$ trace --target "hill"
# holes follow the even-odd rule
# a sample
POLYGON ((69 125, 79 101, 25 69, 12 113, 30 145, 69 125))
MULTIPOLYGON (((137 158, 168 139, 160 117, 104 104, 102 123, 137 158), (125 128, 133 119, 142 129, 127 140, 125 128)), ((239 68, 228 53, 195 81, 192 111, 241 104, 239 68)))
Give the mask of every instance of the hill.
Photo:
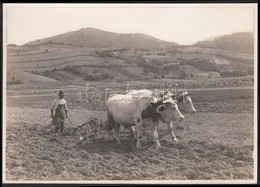
POLYGON ((205 40, 207 41, 201 41, 196 43, 195 46, 211 48, 222 50, 236 51, 238 52, 249 53, 253 53, 254 51, 254 33, 252 32, 240 32, 238 33, 234 33, 227 35, 215 37, 216 38, 205 40))
POLYGON ((195 45, 187 46, 182 46, 160 40, 144 34, 119 34, 88 28, 31 42, 22 46, 10 45, 7 46, 7 64, 9 76, 7 76, 7 83, 14 85, 26 83, 31 84, 30 77, 41 84, 51 82, 66 84, 84 84, 88 81, 102 83, 122 83, 130 81, 158 81, 182 79, 203 79, 225 77, 240 77, 254 74, 254 55, 251 48, 253 46, 252 33, 235 33, 231 35, 221 36, 209 41, 199 42, 195 45), (21 76, 14 76, 18 73, 14 70, 19 70, 21 76))
POLYGON ((138 33, 136 34, 120 34, 101 30, 92 28, 86 28, 76 31, 70 32, 63 34, 58 35, 51 37, 37 40, 24 44, 24 46, 30 46, 47 45, 45 44, 52 45, 68 45, 85 47, 90 48, 142 48, 146 49, 161 48, 166 48, 177 45, 176 43, 163 41, 148 35, 138 33))

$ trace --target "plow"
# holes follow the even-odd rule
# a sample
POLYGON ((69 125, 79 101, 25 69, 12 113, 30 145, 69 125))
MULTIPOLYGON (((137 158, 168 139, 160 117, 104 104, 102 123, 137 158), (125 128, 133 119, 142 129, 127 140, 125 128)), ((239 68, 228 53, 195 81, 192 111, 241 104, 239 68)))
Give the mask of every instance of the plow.
MULTIPOLYGON (((86 139, 91 140, 89 139, 102 138, 105 136, 105 127, 106 121, 101 121, 103 120, 96 118, 98 117, 90 117, 88 121, 87 122, 77 126, 73 124, 70 118, 65 118, 67 119, 63 120, 59 118, 59 120, 63 122, 64 126, 72 131, 74 135, 79 136, 80 141, 81 140, 86 139)), ((52 125, 56 125, 52 123, 52 118, 48 118, 45 123, 45 126, 47 126, 47 124, 52 125)))

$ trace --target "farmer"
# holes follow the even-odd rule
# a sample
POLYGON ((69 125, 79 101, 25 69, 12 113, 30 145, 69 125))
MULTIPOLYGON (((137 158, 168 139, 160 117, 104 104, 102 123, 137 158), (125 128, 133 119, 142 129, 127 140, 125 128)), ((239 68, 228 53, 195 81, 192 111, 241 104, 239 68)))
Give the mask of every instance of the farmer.
POLYGON ((59 91, 59 98, 56 98, 53 102, 51 108, 51 116, 53 119, 53 123, 55 126, 55 133, 57 133, 60 128, 60 132, 62 132, 64 127, 64 121, 66 117, 67 119, 67 110, 68 112, 67 104, 65 99, 63 99, 64 95, 64 93, 63 91, 59 91), (53 115, 53 111, 55 111, 55 115, 53 115))

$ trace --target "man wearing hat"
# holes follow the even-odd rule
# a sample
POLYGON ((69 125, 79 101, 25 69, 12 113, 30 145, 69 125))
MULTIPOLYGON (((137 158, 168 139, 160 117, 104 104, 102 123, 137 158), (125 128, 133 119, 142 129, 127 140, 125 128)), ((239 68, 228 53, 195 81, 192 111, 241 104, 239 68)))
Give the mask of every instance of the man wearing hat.
POLYGON ((67 104, 65 99, 63 99, 64 95, 64 93, 63 91, 59 91, 59 98, 55 99, 51 107, 51 116, 53 119, 53 124, 55 124, 55 133, 57 133, 60 128, 60 132, 62 132, 64 127, 64 121, 66 117, 67 119, 67 110, 68 112, 67 104), (55 115, 53 115, 53 111, 55 111, 55 115))

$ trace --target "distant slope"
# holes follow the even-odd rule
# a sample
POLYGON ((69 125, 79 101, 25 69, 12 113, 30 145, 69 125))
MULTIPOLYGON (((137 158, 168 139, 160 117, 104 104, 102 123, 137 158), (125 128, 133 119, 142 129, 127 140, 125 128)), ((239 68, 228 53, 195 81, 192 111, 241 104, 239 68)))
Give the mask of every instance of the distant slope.
POLYGON ((41 82, 61 82, 71 84, 85 84, 86 81, 117 82, 146 80, 165 79, 200 79, 222 77, 234 77, 254 75, 253 33, 236 33, 215 38, 211 40, 203 41, 191 46, 181 46, 160 40, 144 34, 119 34, 88 28, 76 31, 31 42, 21 46, 9 45, 7 48, 7 57, 8 77, 9 85, 14 84, 29 83, 34 81, 41 82))
POLYGON ((217 37, 213 39, 210 39, 205 41, 201 41, 196 43, 195 46, 212 48, 220 50, 225 50, 241 52, 246 53, 253 53, 254 51, 254 36, 253 32, 238 32, 240 33, 235 33, 227 35, 217 37))
POLYGON ((41 45, 33 47, 8 47, 7 54, 7 62, 9 76, 8 80, 14 83, 19 80, 24 83, 36 80, 43 82, 54 81, 76 83, 88 81, 112 81, 119 82, 133 80, 143 80, 167 78, 194 79, 205 79, 205 77, 232 77, 249 75, 253 75, 254 70, 253 55, 249 53, 240 53, 232 51, 217 50, 212 48, 192 47, 189 46, 176 48, 171 50, 167 49, 152 49, 148 50, 140 49, 119 49, 97 48, 91 48, 75 46, 70 47, 62 45, 41 45), (12 68, 17 68, 24 73, 22 77, 14 76, 22 73, 16 71, 12 68), (30 73, 30 78, 24 77, 30 73), (42 79, 45 77, 49 79, 42 79))
POLYGON ((18 80, 22 82, 22 83, 26 83, 31 82, 31 83, 40 82, 56 82, 58 81, 54 79, 49 77, 33 74, 32 73, 21 70, 20 69, 12 68, 13 69, 8 69, 7 74, 7 83, 10 83, 16 81, 14 80, 18 80))
POLYGON ((43 39, 37 40, 24 44, 24 46, 32 46, 48 44, 71 45, 75 46, 79 46, 91 48, 110 48, 108 47, 115 48, 143 48, 147 49, 160 48, 165 48, 178 45, 176 43, 163 41, 145 34, 119 34, 111 32, 107 32, 105 31, 92 28, 85 28, 77 31, 70 32, 63 34, 43 39))

